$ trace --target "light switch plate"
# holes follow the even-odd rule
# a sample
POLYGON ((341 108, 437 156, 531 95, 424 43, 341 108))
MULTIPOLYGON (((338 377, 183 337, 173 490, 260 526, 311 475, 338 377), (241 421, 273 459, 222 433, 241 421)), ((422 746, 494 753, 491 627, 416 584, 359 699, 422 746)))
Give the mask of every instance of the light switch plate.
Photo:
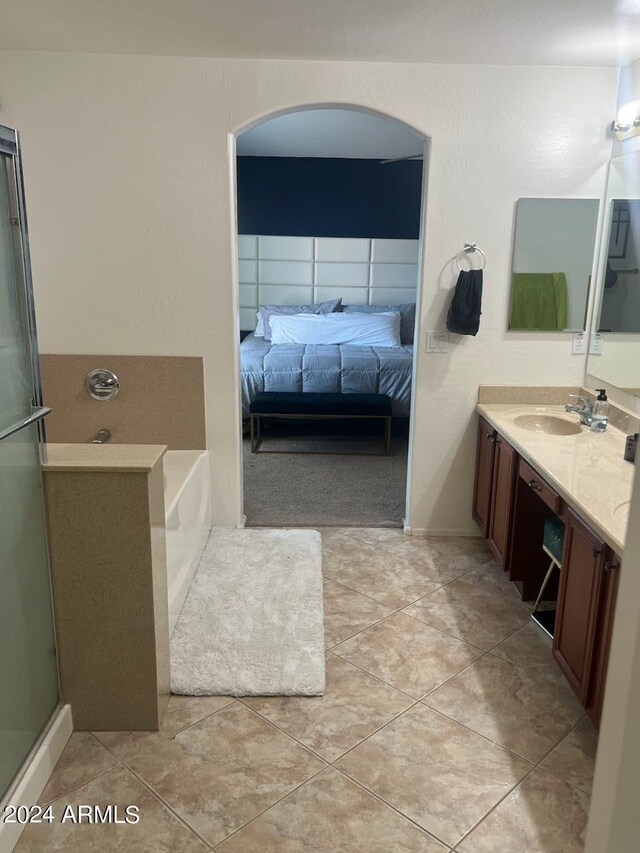
POLYGON ((428 331, 426 338, 426 352, 440 354, 448 352, 449 337, 447 331, 428 331))

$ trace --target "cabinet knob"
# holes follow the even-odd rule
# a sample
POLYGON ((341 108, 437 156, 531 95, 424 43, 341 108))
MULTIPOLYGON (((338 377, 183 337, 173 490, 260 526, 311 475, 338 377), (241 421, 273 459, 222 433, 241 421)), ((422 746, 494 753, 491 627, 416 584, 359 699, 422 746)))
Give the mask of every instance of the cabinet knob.
POLYGON ((492 443, 496 441, 496 436, 492 433, 487 433, 487 434, 486 438, 492 443))

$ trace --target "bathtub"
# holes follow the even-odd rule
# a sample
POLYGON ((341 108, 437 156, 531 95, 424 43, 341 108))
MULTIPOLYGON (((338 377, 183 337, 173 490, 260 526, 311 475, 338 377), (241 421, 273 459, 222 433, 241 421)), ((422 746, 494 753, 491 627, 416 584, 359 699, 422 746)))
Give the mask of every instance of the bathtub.
POLYGON ((208 453, 204 451, 180 450, 168 450, 163 457, 168 590, 169 630, 172 634, 209 535, 211 526, 210 483, 210 470, 208 453))

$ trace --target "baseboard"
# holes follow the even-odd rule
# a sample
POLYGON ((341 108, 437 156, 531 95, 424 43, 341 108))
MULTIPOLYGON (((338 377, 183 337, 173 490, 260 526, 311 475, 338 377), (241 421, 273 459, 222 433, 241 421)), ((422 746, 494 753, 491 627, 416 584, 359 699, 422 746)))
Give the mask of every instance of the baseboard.
MULTIPOLYGON (((34 749, 15 785, 10 789, 0 803, 0 814, 4 814, 4 806, 9 805, 21 805, 30 806, 37 803, 72 733, 73 727, 71 706, 65 705, 55 711, 40 741, 34 749)), ((25 825, 0 823, 0 853, 11 853, 16 845, 25 825)))
POLYGON ((459 529, 455 528, 419 528, 408 526, 405 519, 403 525, 404 534, 417 537, 440 536, 463 537, 470 537, 483 538, 477 528, 463 528, 459 529))

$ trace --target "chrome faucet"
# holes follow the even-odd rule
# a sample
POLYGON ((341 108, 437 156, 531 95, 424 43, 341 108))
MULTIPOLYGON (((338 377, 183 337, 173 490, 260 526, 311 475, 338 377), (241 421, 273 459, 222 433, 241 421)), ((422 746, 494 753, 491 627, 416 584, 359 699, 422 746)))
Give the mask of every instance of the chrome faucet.
POLYGON ((570 394, 569 397, 577 399, 577 404, 565 403, 565 410, 568 412, 578 413, 581 423, 587 426, 591 426, 593 419, 593 401, 585 396, 581 395, 570 394))
POLYGON ((111 439, 112 435, 111 431, 107 429, 100 429, 91 443, 98 444, 106 444, 111 439))

